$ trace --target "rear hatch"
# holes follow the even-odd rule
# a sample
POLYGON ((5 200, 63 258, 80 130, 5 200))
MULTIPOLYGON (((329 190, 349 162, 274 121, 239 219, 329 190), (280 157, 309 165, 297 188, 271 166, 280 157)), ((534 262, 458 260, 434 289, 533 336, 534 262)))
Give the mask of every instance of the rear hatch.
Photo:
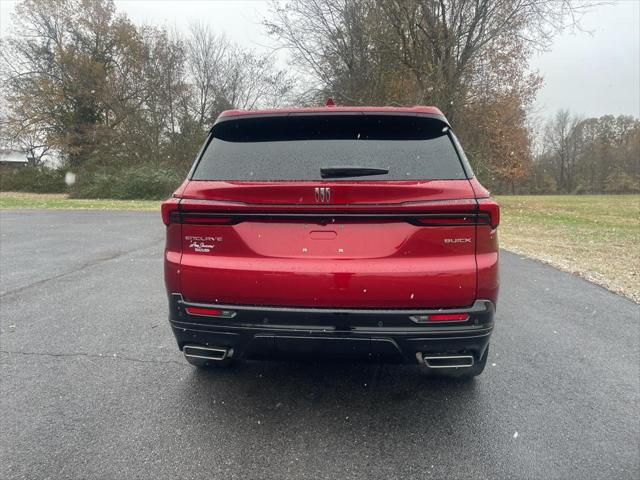
POLYGON ((182 224, 181 294, 191 302, 301 307, 384 308, 461 307, 473 304, 476 294, 475 227, 482 221, 466 169, 454 146, 444 119, 425 116, 362 114, 315 114, 233 118, 216 123, 202 157, 195 166, 172 221, 182 224))

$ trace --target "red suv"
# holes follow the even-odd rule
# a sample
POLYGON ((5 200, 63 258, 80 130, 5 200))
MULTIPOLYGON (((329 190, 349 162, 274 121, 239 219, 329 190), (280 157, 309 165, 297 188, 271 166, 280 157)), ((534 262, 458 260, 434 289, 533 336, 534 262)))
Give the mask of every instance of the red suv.
POLYGON ((165 278, 169 299, 171 327, 188 362, 203 367, 243 358, 266 359, 285 357, 361 358, 392 362, 418 363, 433 371, 467 378, 480 374, 486 363, 498 289, 498 239, 499 207, 474 176, 461 147, 442 113, 435 107, 328 107, 301 109, 223 112, 217 119, 186 180, 161 208, 166 229, 165 278))

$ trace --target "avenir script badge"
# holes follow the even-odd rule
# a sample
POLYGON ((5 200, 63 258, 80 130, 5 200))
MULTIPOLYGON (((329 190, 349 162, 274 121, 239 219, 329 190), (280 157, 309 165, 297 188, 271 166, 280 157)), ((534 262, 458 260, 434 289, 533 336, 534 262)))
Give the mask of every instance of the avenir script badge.
POLYGON ((208 236, 204 237, 198 236, 186 236, 185 238, 189 243, 188 247, 193 249, 195 252, 208 253, 215 247, 215 242, 220 242, 224 239, 221 237, 214 237, 208 236))

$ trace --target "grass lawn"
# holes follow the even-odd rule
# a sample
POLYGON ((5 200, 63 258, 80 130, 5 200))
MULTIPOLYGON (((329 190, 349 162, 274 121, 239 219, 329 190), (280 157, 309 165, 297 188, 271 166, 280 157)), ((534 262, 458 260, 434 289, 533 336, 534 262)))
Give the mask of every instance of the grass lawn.
MULTIPOLYGON (((582 276, 611 290, 624 295, 640 303, 640 195, 624 195, 616 196, 595 195, 591 196, 499 196, 498 200, 502 208, 502 219, 499 231, 501 247, 546 262, 566 271, 582 276)), ((153 201, 100 200, 68 199, 65 194, 43 195, 2 192, 0 196, 0 208, 36 208, 158 211, 160 202, 153 201)))
POLYGON ((138 200, 120 200, 98 199, 69 199, 66 194, 37 194, 14 192, 0 192, 0 209, 14 209, 18 208, 43 209, 78 209, 101 210, 128 210, 159 211, 160 207, 160 201, 138 200))
POLYGON ((502 208, 502 220, 499 231, 501 247, 544 261, 564 270, 577 274, 640 303, 640 195, 590 195, 586 196, 501 196, 497 198, 502 208))

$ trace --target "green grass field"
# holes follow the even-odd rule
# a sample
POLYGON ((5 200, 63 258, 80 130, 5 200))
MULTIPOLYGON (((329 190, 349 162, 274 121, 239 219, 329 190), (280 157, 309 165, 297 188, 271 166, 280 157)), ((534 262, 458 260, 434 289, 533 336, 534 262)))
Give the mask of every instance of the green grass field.
POLYGON ((589 195, 585 196, 502 196, 497 198, 502 208, 502 223, 500 230, 501 245, 507 249, 542 260, 562 269, 579 275, 640 302, 640 195, 589 195))
MULTIPOLYGON (((588 196, 499 196, 498 200, 502 208, 502 221, 500 230, 501 247, 551 264, 559 268, 581 276, 634 300, 640 303, 640 195, 621 195, 617 196, 592 195, 588 196)), ((159 211, 159 201, 98 200, 70 199, 63 195, 36 195, 3 192, 0 196, 0 208, 34 208, 159 211)))
POLYGON ((85 199, 70 199, 64 194, 36 194, 5 192, 0 193, 0 209, 77 209, 100 210, 124 210, 159 211, 160 205, 160 201, 136 200, 85 199))

